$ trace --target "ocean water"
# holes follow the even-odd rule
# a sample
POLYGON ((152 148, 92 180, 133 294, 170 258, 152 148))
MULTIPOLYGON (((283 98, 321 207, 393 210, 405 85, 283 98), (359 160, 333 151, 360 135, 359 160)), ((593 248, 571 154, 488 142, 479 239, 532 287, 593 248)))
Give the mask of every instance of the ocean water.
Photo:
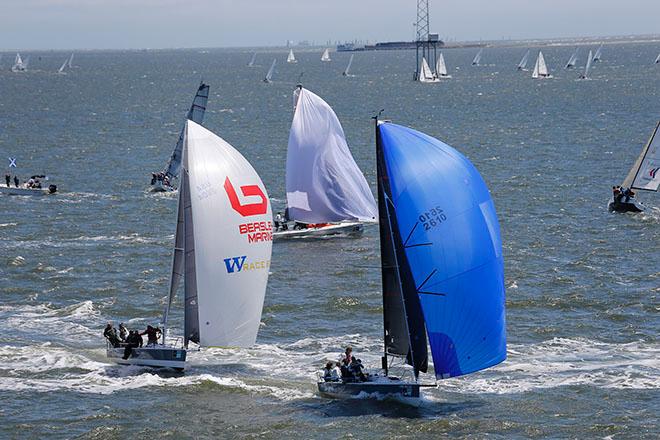
MULTIPOLYGON (((30 71, 19 75, 7 71, 13 54, 4 53, 0 66, 0 164, 6 172, 6 157, 16 157, 21 175, 45 172, 61 193, 44 198, 0 197, 0 435, 4 438, 433 438, 658 438, 660 409, 660 197, 652 193, 639 195, 650 208, 645 214, 610 214, 606 208, 612 185, 621 182, 660 117, 660 66, 653 65, 659 43, 606 45, 589 81, 576 81, 578 71, 561 69, 574 49, 568 45, 542 49, 555 78, 538 82, 514 68, 525 49, 487 48, 480 67, 469 66, 476 49, 445 50, 445 58, 453 79, 433 86, 412 83, 413 51, 356 53, 350 78, 340 76, 351 54, 333 53, 332 63, 320 63, 320 52, 297 52, 298 65, 285 64, 286 51, 259 50, 256 68, 247 68, 251 50, 80 52, 66 76, 54 73, 68 54, 56 52, 30 53, 30 71), (184 375, 160 374, 148 369, 107 364, 102 329, 107 320, 122 321, 135 328, 158 322, 163 309, 170 269, 176 204, 174 195, 147 193, 150 172, 162 168, 172 149, 200 78, 212 85, 205 125, 239 149, 261 174, 275 209, 284 207, 284 172, 294 84, 301 81, 337 111, 358 164, 375 192, 374 130, 370 117, 383 108, 385 117, 435 136, 465 153, 481 171, 493 195, 502 229, 506 266, 508 359, 497 367, 465 377, 440 381, 438 389, 426 389, 418 406, 391 400, 321 398, 316 391, 316 370, 350 343, 364 362, 378 366, 382 348, 382 311, 377 227, 368 228, 362 238, 276 243, 257 346, 246 350, 212 349, 189 353, 190 367, 184 375), (260 81, 274 58, 279 60, 272 85, 260 81)), ((172 334, 182 334, 181 302, 175 305, 172 334)), ((583 67, 588 48, 582 48, 579 65, 583 67)))

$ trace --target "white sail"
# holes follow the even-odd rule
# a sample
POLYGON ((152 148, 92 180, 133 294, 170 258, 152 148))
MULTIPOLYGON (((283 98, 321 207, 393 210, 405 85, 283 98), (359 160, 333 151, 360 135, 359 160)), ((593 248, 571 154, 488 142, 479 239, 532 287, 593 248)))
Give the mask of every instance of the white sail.
POLYGON ((330 55, 329 53, 329 49, 326 48, 323 53, 320 61, 327 62, 331 61, 330 55))
POLYGON ((264 82, 270 83, 272 81, 272 77, 273 75, 276 63, 276 59, 274 59, 264 79, 264 82))
POLYGON ((583 79, 587 79, 589 74, 589 72, 592 62, 592 52, 590 49, 588 56, 587 63, 586 63, 584 72, 582 77, 583 79))
POLYGON ((290 49, 287 59, 287 63, 295 63, 297 62, 292 49, 290 49))
POLYGON ((656 58, 654 63, 657 64, 659 64, 660 62, 660 54, 658 54, 657 58, 656 58))
POLYGON ((532 76, 532 78, 546 78, 550 77, 546 63, 543 55, 540 50, 537 58, 532 76))
POLYGON ((72 68, 74 66, 72 65, 73 61, 74 55, 73 52, 67 62, 68 68, 72 68))
POLYGON ((565 66, 565 69, 569 69, 573 67, 577 64, 578 56, 578 52, 579 48, 576 48, 567 62, 565 66))
POLYGON ((634 165, 627 176, 622 185, 624 188, 628 188, 651 191, 657 191, 660 184, 660 135, 658 135, 658 129, 660 125, 659 121, 651 137, 640 154, 634 165))
POLYGON ((272 214, 268 195, 261 179, 247 160, 227 142, 195 122, 189 120, 186 124, 184 169, 188 182, 191 208, 192 238, 186 234, 185 245, 187 259, 189 244, 194 247, 194 267, 186 266, 185 280, 187 284, 189 275, 194 277, 199 341, 200 346, 247 347, 255 343, 260 323, 271 258, 272 238, 272 214))
POLYGON ((17 53, 15 59, 14 63, 11 69, 14 72, 25 71, 27 67, 27 62, 24 62, 21 57, 19 53, 17 53))
POLYGON ((349 61, 343 73, 343 76, 349 76, 349 72, 353 62, 354 54, 351 54, 349 61))
POLYGON ((287 203, 290 219, 308 223, 323 223, 347 220, 375 221, 377 214, 377 208, 373 195, 365 178, 355 162, 348 147, 341 124, 333 110, 323 99, 300 86, 290 132, 287 155, 286 180, 287 203))
POLYGON ((479 64, 481 61, 483 50, 483 48, 481 48, 475 56, 472 62, 472 65, 479 65, 479 64))
POLYGON ((525 69, 529 58, 530 52, 529 48, 525 53, 521 60, 518 64, 517 68, 518 70, 522 70, 525 69))
POLYGON ((436 76, 439 77, 446 77, 450 76, 448 74, 446 65, 444 57, 442 52, 440 52, 439 56, 436 62, 436 76))
POLYGON ((249 67, 254 67, 254 64, 256 59, 257 53, 255 52, 252 57, 250 61, 247 65, 249 67))
POLYGON ((601 44, 596 51, 593 57, 593 61, 595 62, 600 61, 602 56, 602 52, 603 44, 601 44))
POLYGON ((436 82, 436 79, 425 57, 422 57, 421 67, 419 77, 419 81, 422 82, 436 82))
POLYGON ((65 73, 65 68, 67 67, 69 59, 67 58, 58 70, 58 73, 65 73))

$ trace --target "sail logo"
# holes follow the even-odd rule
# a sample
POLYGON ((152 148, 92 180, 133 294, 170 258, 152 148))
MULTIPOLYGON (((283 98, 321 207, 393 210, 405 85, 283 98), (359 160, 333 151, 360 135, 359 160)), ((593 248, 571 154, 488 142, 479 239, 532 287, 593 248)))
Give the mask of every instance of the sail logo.
POLYGON ((244 217, 267 214, 268 206, 268 201, 264 193, 258 185, 248 185, 240 186, 241 193, 245 197, 258 196, 261 200, 260 202, 241 204, 237 193, 228 176, 224 184, 224 188, 228 196, 231 205, 234 210, 244 217))
POLYGON ((660 172, 660 167, 658 167, 650 169, 649 174, 649 176, 652 178, 650 179, 655 179, 658 172, 659 170, 660 172))
POLYGON ((241 224, 239 226, 239 234, 247 236, 248 243, 254 243, 272 241, 273 237, 273 227, 272 222, 268 221, 261 221, 259 222, 253 222, 241 224))
POLYGON ((246 271, 259 270, 268 270, 270 266, 270 260, 254 261, 246 261, 248 256, 239 256, 237 257, 233 257, 227 258, 223 260, 225 264, 228 275, 229 274, 246 271))

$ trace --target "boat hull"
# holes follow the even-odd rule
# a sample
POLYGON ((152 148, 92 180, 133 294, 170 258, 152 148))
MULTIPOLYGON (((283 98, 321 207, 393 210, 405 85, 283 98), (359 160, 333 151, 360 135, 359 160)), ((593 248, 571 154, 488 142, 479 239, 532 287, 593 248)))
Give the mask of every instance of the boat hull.
POLYGON ((292 229, 281 231, 273 232, 273 239, 278 239, 307 238, 324 237, 340 235, 345 236, 358 236, 362 234, 364 227, 362 223, 358 222, 344 222, 346 223, 333 224, 326 226, 316 228, 298 229, 292 229))
POLYGON ((0 194, 13 195, 21 195, 40 196, 54 193, 48 188, 34 188, 18 187, 14 187, 0 186, 0 194))
POLYGON ((124 359, 125 347, 113 348, 115 347, 108 347, 106 353, 108 358, 114 362, 121 365, 130 365, 143 366, 157 368, 172 368, 181 371, 185 369, 185 364, 187 351, 185 349, 162 345, 151 346, 131 349, 131 352, 127 359, 124 359))
POLYGON ((153 192, 171 192, 177 190, 173 187, 168 185, 164 185, 161 180, 156 182, 156 183, 151 186, 150 191, 153 192))
POLYGON ((612 212, 619 212, 623 213, 628 212, 642 212, 645 210, 645 206, 635 198, 631 198, 628 202, 622 201, 615 201, 614 199, 610 199, 608 206, 608 210, 612 212))
POLYGON ((318 388, 320 393, 329 397, 342 398, 346 398, 358 396, 363 396, 382 397, 389 396, 411 398, 420 398, 420 384, 411 382, 407 382, 397 379, 390 379, 382 378, 378 381, 356 382, 326 382, 321 379, 318 383, 318 388))

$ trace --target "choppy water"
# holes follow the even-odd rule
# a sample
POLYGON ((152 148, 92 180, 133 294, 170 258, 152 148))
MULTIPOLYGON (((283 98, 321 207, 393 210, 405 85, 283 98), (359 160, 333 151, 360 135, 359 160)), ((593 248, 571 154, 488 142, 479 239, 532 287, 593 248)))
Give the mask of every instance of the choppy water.
MULTIPOLYGON (((469 66, 475 50, 448 50, 444 53, 454 79, 436 86, 410 82, 413 52, 356 53, 350 79, 339 76, 350 54, 333 54, 333 63, 320 63, 320 53, 298 53, 299 65, 286 65, 284 51, 258 55, 259 68, 247 69, 250 51, 78 52, 74 63, 80 66, 65 76, 54 73, 68 53, 32 53, 29 73, 8 73, 9 54, 4 54, 0 76, 0 160, 16 155, 22 173, 46 172, 62 193, 41 199, 0 196, 0 437, 165 438, 201 437, 426 438, 445 436, 472 438, 657 438, 660 401, 660 301, 660 199, 655 193, 641 196, 653 208, 643 215, 610 214, 605 210, 611 185, 621 181, 660 116, 660 67, 651 64, 660 49, 657 44, 607 45, 590 81, 576 81, 577 72, 560 70, 574 48, 568 46, 543 49, 556 79, 540 82, 514 70, 523 49, 486 49, 481 67, 469 66), (505 248, 509 353, 507 362, 485 372, 442 382, 439 389, 427 390, 419 408, 388 401, 323 399, 316 394, 315 373, 327 356, 335 356, 345 344, 352 344, 364 362, 378 364, 383 343, 377 229, 372 228, 360 239, 276 243, 258 346, 248 350, 207 350, 190 354, 191 366, 185 375, 158 375, 148 369, 120 367, 105 363, 102 327, 110 319, 141 327, 161 316, 167 286, 176 198, 146 193, 149 172, 161 168, 173 146, 200 77, 212 85, 205 125, 241 150, 261 175, 277 208, 284 198, 284 169, 293 87, 304 69, 304 84, 327 100, 338 113, 358 163, 375 189, 374 138, 370 117, 381 108, 393 120, 439 137, 470 157, 488 182, 499 213, 505 248), (273 84, 260 82, 273 57, 279 60, 273 84)), ((181 335, 181 312, 176 310, 173 332, 181 335)))

